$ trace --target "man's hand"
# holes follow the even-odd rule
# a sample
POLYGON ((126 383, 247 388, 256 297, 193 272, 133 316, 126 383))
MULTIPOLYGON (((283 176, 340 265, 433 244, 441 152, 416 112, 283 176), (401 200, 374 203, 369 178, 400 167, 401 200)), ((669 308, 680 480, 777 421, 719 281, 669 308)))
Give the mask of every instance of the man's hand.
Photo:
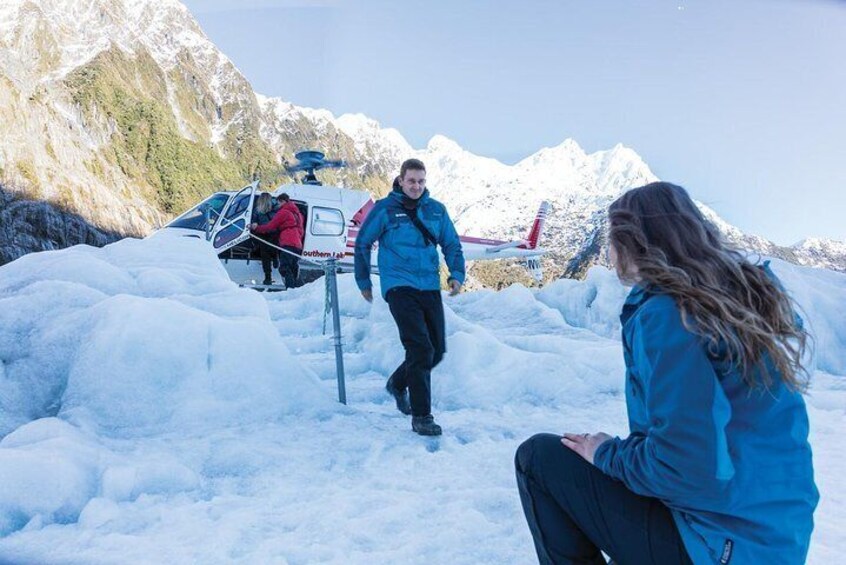
POLYGON ((577 434, 565 433, 561 440, 564 445, 575 452, 587 461, 592 464, 594 463, 594 455, 598 447, 606 441, 612 439, 612 436, 602 432, 595 434, 577 434))
POLYGON ((459 294, 462 286, 458 280, 450 278, 448 282, 449 288, 449 296, 455 296, 459 294))
POLYGON ((249 227, 250 230, 255 230, 258 226, 258 224, 256 223, 251 223, 249 227))
POLYGON ((366 289, 361 291, 361 293, 364 299, 368 302, 372 303, 373 300, 372 289, 366 289))

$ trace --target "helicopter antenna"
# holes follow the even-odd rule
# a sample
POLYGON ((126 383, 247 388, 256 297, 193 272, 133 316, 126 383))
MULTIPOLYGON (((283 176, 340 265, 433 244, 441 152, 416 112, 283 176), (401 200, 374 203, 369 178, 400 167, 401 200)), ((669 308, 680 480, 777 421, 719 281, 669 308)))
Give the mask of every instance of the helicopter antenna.
POLYGON ((296 153, 295 157, 297 161, 294 165, 284 167, 289 174, 293 174, 301 171, 305 173, 301 179, 301 183, 307 185, 314 185, 319 186, 323 184, 315 176, 315 171, 327 168, 342 168, 348 164, 342 160, 327 160, 322 152, 314 150, 304 150, 296 153))

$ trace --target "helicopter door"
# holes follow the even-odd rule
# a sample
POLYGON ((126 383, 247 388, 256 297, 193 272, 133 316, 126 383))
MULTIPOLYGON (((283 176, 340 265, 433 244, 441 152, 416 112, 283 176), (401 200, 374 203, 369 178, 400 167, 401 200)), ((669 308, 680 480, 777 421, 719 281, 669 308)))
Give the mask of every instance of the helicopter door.
POLYGON ((220 220, 210 234, 209 238, 218 254, 250 238, 249 225, 252 214, 254 196, 258 183, 254 182, 240 191, 229 199, 227 206, 223 210, 220 220))
POLYGON ((311 207, 308 225, 310 226, 307 237, 312 245, 323 253, 339 258, 343 258, 346 250, 346 237, 347 225, 342 211, 334 208, 316 205, 311 207))

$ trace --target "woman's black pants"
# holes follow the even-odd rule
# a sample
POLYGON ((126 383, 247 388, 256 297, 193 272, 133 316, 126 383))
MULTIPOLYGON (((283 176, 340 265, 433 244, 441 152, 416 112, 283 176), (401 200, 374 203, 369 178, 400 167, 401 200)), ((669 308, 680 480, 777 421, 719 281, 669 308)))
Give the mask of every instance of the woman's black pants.
POLYGON ((518 489, 540 564, 606 564, 602 550, 618 565, 687 565, 692 563, 687 554, 670 511, 660 500, 636 495, 622 483, 608 476, 561 443, 561 436, 550 434, 538 434, 523 443, 516 453, 515 461, 518 489))
MULTIPOLYGON (((272 264, 274 259, 277 259, 279 252, 274 248, 259 242, 258 248, 265 280, 268 281, 272 278, 272 264)), ((276 243, 274 240, 272 243, 276 243)))

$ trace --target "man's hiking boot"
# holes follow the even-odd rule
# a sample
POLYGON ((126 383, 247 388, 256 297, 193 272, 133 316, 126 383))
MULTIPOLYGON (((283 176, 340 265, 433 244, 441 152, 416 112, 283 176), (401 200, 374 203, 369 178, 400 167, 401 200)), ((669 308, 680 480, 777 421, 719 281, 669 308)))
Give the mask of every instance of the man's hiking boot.
POLYGON ((432 415, 428 415, 426 416, 414 416, 412 419, 412 427, 413 431, 420 435, 429 436, 438 436, 442 434, 442 429, 439 425, 435 423, 432 415))
POLYGON ((389 378, 385 387, 387 391, 395 400, 397 409, 402 413, 409 416, 411 413, 411 408, 408 391, 407 390, 401 391, 396 389, 393 385, 392 378, 389 378))
POLYGON ((264 282, 263 280, 263 285, 268 286, 272 285, 273 283, 272 278, 270 277, 265 277, 264 282))

